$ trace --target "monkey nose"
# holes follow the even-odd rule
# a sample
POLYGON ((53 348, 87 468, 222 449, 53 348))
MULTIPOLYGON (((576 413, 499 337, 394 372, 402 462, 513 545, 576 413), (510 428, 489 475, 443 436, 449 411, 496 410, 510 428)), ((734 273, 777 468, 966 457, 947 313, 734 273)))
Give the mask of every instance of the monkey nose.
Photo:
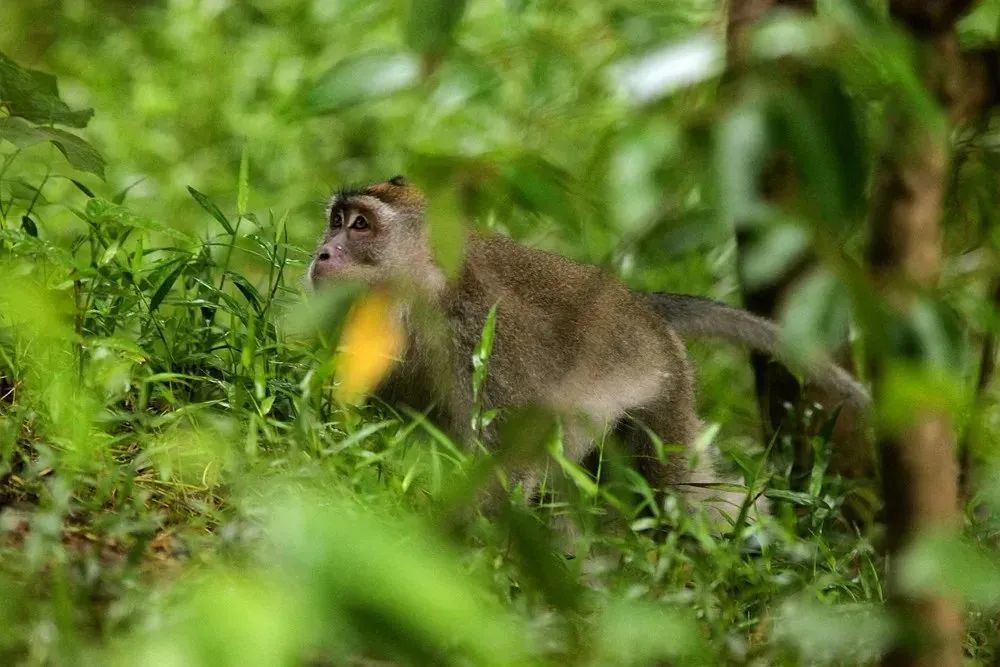
POLYGON ((324 248, 324 249, 319 252, 318 257, 319 261, 328 261, 331 257, 329 251, 324 248))

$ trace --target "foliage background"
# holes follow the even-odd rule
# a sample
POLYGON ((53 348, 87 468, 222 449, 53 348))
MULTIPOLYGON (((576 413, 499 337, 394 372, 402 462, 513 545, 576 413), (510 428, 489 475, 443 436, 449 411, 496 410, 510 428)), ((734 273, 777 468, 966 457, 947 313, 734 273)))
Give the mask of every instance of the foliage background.
MULTIPOLYGON (((824 261, 787 307, 786 332, 799 348, 828 343, 859 298, 851 262, 863 248, 865 199, 872 165, 886 141, 886 108, 930 109, 908 44, 887 24, 880 2, 821 2, 818 19, 777 18, 761 28, 743 84, 723 73, 725 9, 719 2, 402 2, 14 0, 0 5, 0 51, 22 65, 54 73, 69 106, 97 110, 86 130, 78 130, 106 159, 105 178, 72 170, 53 145, 0 149, 10 160, 1 177, 3 272, 0 401, 3 551, 0 655, 16 662, 137 661, 168 664, 268 664, 365 656, 416 662, 643 664, 659 658, 708 663, 855 662, 877 658, 893 628, 882 608, 884 573, 877 526, 854 532, 839 511, 847 496, 870 492, 871 484, 828 477, 821 455, 807 494, 789 493, 780 442, 764 472, 746 479, 783 497, 758 557, 747 557, 741 542, 714 537, 705 518, 622 510, 633 529, 622 533, 599 527, 612 501, 585 483, 539 509, 515 502, 505 522, 446 529, 473 463, 418 418, 378 406, 358 410, 335 403, 324 388, 332 370, 325 346, 303 331, 316 316, 301 308, 299 278, 321 225, 323 200, 335 186, 404 173, 428 191, 439 252, 454 257, 461 224, 491 227, 533 245, 606 266, 637 288, 690 292, 736 303, 733 226, 737 211, 768 230, 751 263, 762 281, 812 247, 824 261), (746 198, 759 172, 759 143, 781 144, 804 165, 802 206, 790 217, 746 198), (582 517, 581 558, 565 561, 538 519, 567 512, 582 517), (190 196, 189 185, 216 203, 225 225, 190 196), (661 521, 678 527, 665 539, 652 536, 661 521)), ((956 160, 946 222, 948 258, 937 305, 926 313, 923 345, 935 352, 944 378, 923 391, 962 406, 960 426, 983 472, 996 465, 1000 417, 995 392, 973 403, 979 342, 998 323, 986 295, 998 265, 996 125, 955 133, 956 160)), ((933 544, 913 557, 912 586, 945 586, 970 601, 966 655, 985 664, 997 656, 995 504, 969 517, 968 542, 933 544)), ((763 455, 743 352, 696 345, 703 416, 746 471, 756 472, 763 455)), ((1000 3, 987 0, 960 24, 965 44, 996 43, 1000 3)), ((980 496, 995 503, 1000 492, 984 472, 980 496)))

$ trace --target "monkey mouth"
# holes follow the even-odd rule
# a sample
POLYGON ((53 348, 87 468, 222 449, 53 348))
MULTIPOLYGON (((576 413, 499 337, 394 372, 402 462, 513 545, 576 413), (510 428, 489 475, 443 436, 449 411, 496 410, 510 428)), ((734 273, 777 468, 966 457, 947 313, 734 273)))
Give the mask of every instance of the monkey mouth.
POLYGON ((317 282, 327 280, 333 280, 344 277, 345 274, 349 272, 350 265, 346 262, 327 261, 322 263, 314 262, 310 271, 310 276, 313 282, 317 282))

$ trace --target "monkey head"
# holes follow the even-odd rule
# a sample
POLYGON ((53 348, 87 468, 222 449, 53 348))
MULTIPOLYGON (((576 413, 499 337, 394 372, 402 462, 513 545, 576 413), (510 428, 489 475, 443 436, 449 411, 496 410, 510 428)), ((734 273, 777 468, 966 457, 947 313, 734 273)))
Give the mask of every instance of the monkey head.
POLYGON ((314 289, 329 281, 350 280, 374 285, 400 281, 414 283, 416 287, 433 286, 439 282, 440 273, 433 261, 424 221, 424 199, 422 193, 400 175, 387 180, 362 187, 340 190, 332 196, 327 208, 325 234, 316 251, 307 276, 314 289))

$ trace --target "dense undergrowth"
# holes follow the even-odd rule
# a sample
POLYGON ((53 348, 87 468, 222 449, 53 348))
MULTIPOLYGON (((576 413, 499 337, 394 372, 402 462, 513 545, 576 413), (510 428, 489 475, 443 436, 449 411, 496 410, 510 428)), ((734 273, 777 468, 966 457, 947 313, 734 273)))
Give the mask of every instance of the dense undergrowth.
MULTIPOLYGON (((385 177, 396 165, 384 155, 393 142, 406 143, 417 178, 427 182, 442 255, 460 218, 606 265, 635 285, 733 297, 732 242, 712 211, 727 189, 712 180, 714 151, 739 151, 738 126, 709 91, 685 91, 679 103, 637 112, 607 101, 579 110, 563 78, 712 20, 714 3, 690 1, 674 14, 650 12, 648 31, 591 7, 558 30, 543 8, 504 8, 526 13, 511 39, 525 49, 506 60, 491 9, 470 9, 467 48, 418 83, 392 84, 374 97, 349 86, 362 75, 393 66, 392 54, 339 62, 306 97, 276 79, 253 90, 303 106, 269 130, 259 107, 224 100, 224 119, 202 115, 214 92, 207 81, 191 81, 190 120, 211 149, 198 154, 182 131, 155 125, 178 104, 148 72, 135 72, 134 107, 151 125, 147 137, 112 109, 116 58, 159 52, 180 82, 191 59, 217 63, 225 49, 198 30, 199 8, 111 10, 117 45, 88 46, 88 10, 72 9, 79 42, 53 48, 52 66, 71 73, 82 48, 108 66, 88 81, 108 97, 91 128, 107 146, 108 164, 77 136, 89 117, 62 107, 53 83, 32 74, 19 94, 44 103, 41 117, 10 103, 0 106, 0 651, 3 664, 362 664, 386 660, 409 664, 856 664, 876 660, 900 629, 885 608, 886 569, 879 523, 843 511, 853 499, 871 499, 878 484, 829 475, 830 444, 816 436, 814 465, 804 490, 790 490, 785 442, 758 445, 750 378, 742 351, 696 346, 702 415, 750 494, 767 494, 775 512, 726 530, 670 501, 660 507, 639 476, 617 462, 610 442, 597 470, 577 469, 560 458, 558 439, 546 442, 554 492, 534 506, 513 491, 509 507, 490 520, 470 509, 482 480, 481 460, 402 405, 345 405, 335 394, 335 344, 354 291, 307 297, 300 282, 321 216, 319 181, 385 177), (274 182, 304 173, 305 156, 324 130, 311 115, 338 113, 330 148, 315 149, 334 175, 304 177, 283 192, 274 182), (606 18, 627 37, 606 38, 574 61, 559 53, 606 18), (407 140, 404 121, 417 107, 427 125, 407 140), (724 128, 706 149, 713 130, 697 117, 707 109, 724 128), (491 90, 510 84, 501 109, 491 90), (554 526, 576 525, 572 544, 554 526), (452 126, 460 136, 428 140, 452 126), (160 148, 177 162, 156 165, 160 148), (246 127, 244 143, 227 123, 246 127), (478 132, 494 143, 473 147, 478 132), (135 37, 155 33, 158 47, 135 37)), ((987 394, 961 420, 982 464, 962 540, 928 541, 895 568, 912 589, 942 588, 968 602, 965 655, 977 665, 999 660, 998 489, 988 472, 1000 426, 996 396, 987 394)), ((947 286, 949 311, 974 324, 992 321, 977 295, 996 242, 995 203, 986 194, 958 203, 947 286)), ((220 14, 226 30, 253 34, 242 58, 260 64, 274 50, 318 47, 323 27, 346 31, 317 9, 289 1, 270 17, 235 3, 220 14), (298 43, 288 36, 299 12, 317 22, 298 43)), ((826 274, 800 302, 799 339, 839 316, 846 297, 826 274)), ((809 218, 785 223, 758 258, 764 275, 803 248, 809 218)), ((970 352, 946 338, 947 326, 927 320, 928 335, 966 384, 974 383, 970 352)), ((995 149, 972 142, 964 188, 995 184, 995 149)), ((344 16, 390 44, 391 12, 351 5, 344 16)), ((839 192, 822 201, 838 211, 858 175, 835 175, 859 166, 841 153, 824 166, 839 192)), ((832 65, 857 91, 870 92, 874 80, 850 72, 866 51, 854 48, 832 65)), ((251 97, 252 76, 219 66, 238 90, 251 97)), ((0 90, 10 94, 14 62, 4 58, 0 90)), ((410 49, 440 49, 408 36, 410 49)), ((834 86, 837 104, 851 100, 834 86)))

